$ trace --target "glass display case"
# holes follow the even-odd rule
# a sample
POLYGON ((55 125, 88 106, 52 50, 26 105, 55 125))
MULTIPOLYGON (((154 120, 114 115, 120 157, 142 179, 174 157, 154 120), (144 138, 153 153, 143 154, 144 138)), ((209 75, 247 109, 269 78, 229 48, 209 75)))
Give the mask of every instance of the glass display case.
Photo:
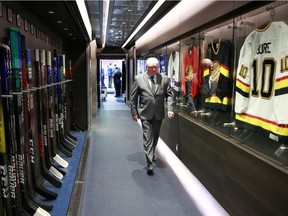
POLYGON ((251 12, 235 18, 234 37, 234 41, 237 46, 235 71, 236 69, 234 89, 235 94, 234 99, 234 106, 233 113, 235 121, 230 135, 245 145, 257 151, 280 164, 286 166, 288 165, 288 123, 288 111, 287 107, 288 103, 288 69, 287 65, 288 61, 288 40, 287 36, 288 28, 288 16, 287 12, 288 6, 287 2, 277 1, 251 12))
POLYGON ((140 59, 137 59, 137 71, 136 75, 144 73, 146 70, 146 60, 142 58, 138 58, 140 59))
POLYGON ((160 60, 160 72, 167 74, 170 78, 175 94, 175 102, 176 112, 194 121, 198 121, 229 138, 236 140, 246 147, 260 154, 270 160, 284 166, 288 166, 288 52, 288 13, 288 2, 282 1, 277 1, 208 28, 154 52, 160 60))
POLYGON ((156 57, 158 58, 159 62, 159 72, 162 74, 168 75, 167 74, 168 61, 167 52, 167 48, 165 47, 161 49, 158 49, 156 53, 156 57))

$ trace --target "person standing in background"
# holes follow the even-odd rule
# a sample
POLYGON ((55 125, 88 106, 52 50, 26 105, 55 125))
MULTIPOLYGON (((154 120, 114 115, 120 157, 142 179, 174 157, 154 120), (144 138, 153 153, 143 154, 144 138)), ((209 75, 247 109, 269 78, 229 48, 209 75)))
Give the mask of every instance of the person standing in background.
POLYGON ((101 68, 101 86, 104 87, 105 87, 105 75, 104 68, 101 68))
POLYGON ((111 62, 108 66, 108 88, 112 88, 112 81, 113 71, 112 64, 111 62))
POLYGON ((122 74, 119 67, 116 67, 114 71, 113 77, 114 81, 115 95, 115 97, 120 97, 121 93, 121 80, 122 74))
POLYGON ((165 98, 167 97, 168 118, 174 117, 173 105, 175 104, 174 101, 173 88, 172 90, 170 83, 170 79, 166 75, 158 73, 158 66, 159 62, 157 58, 153 57, 149 57, 146 62, 146 73, 143 73, 136 76, 131 90, 131 111, 132 119, 136 122, 139 118, 142 124, 143 138, 143 142, 144 150, 147 162, 147 175, 154 175, 154 164, 152 163, 156 161, 155 149, 159 138, 161 125, 163 120, 165 116, 164 106, 165 98))

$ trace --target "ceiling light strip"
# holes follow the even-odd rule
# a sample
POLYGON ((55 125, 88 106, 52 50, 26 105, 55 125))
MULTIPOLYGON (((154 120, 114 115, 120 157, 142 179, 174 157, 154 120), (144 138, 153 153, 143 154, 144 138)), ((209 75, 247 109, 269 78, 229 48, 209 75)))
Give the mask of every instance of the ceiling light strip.
POLYGON ((87 10, 84 0, 76 0, 76 3, 80 12, 81 16, 83 21, 88 34, 90 41, 92 38, 92 29, 90 21, 87 10))
POLYGON ((109 8, 110 0, 104 0, 103 3, 103 26, 102 39, 103 37, 102 44, 102 48, 104 48, 106 43, 106 38, 107 28, 108 22, 109 8))
POLYGON ((122 48, 124 48, 130 41, 138 32, 145 24, 152 16, 161 6, 165 1, 166 0, 158 0, 156 4, 148 14, 137 27, 135 30, 126 41, 123 45, 122 48))

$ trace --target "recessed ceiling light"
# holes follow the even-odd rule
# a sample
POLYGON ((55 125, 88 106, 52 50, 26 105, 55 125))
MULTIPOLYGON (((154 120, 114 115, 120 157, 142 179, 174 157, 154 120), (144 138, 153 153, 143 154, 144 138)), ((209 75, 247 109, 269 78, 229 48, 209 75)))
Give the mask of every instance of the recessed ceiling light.
POLYGON ((67 28, 62 29, 65 31, 70 30, 67 28))
POLYGON ((48 11, 48 14, 54 14, 56 12, 52 11, 48 11))
POLYGON ((70 33, 69 32, 69 36, 72 36, 74 34, 70 33))
POLYGON ((60 24, 63 22, 60 20, 58 20, 57 23, 60 24))

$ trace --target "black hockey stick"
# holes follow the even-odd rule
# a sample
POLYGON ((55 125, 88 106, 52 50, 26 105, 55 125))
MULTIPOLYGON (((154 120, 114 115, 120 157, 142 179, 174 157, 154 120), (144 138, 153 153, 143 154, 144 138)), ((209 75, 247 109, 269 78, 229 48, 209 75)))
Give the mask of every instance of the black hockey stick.
POLYGON ((61 92, 59 80, 59 75, 60 71, 59 66, 59 58, 55 51, 54 50, 53 67, 53 80, 55 85, 54 88, 54 100, 55 109, 56 129, 56 135, 58 147, 60 151, 68 157, 72 157, 72 147, 69 146, 63 141, 61 131, 61 106, 60 102, 61 100, 61 92))
POLYGON ((34 203, 29 194, 26 181, 29 174, 25 172, 28 164, 28 162, 24 160, 27 159, 25 149, 29 143, 25 143, 24 111, 25 108, 24 105, 22 88, 24 81, 25 73, 23 69, 22 62, 22 52, 21 47, 25 45, 25 40, 24 36, 21 36, 20 32, 13 28, 10 28, 10 38, 12 70, 12 78, 13 94, 15 118, 15 125, 16 137, 17 151, 16 160, 18 179, 16 175, 18 182, 18 188, 22 207, 24 212, 28 215, 34 214, 38 211, 44 211, 44 209, 41 209, 34 203))
POLYGON ((64 54, 62 55, 58 55, 59 64, 58 76, 58 80, 60 84, 58 93, 59 95, 59 109, 61 113, 60 124, 61 125, 60 129, 62 140, 68 144, 72 149, 74 149, 77 142, 76 142, 70 138, 68 136, 66 128, 67 119, 66 102, 66 88, 65 73, 66 68, 65 65, 65 56, 64 54))
MULTIPOLYGON (((67 87, 71 85, 68 84, 72 81, 67 74, 66 67, 66 62, 65 57, 66 57, 63 53, 62 58, 62 75, 62 83, 63 83, 61 87, 62 91, 62 97, 63 115, 64 117, 63 122, 63 126, 64 136, 67 141, 71 143, 75 146, 77 143, 77 138, 70 134, 68 128, 68 119, 67 106, 68 102, 67 91, 67 87)), ((68 70, 68 74, 71 74, 71 61, 69 61, 68 70)), ((70 115, 72 114, 70 113, 69 113, 70 115)))
MULTIPOLYGON (((4 127, 10 126, 5 121, 4 116, 6 113, 4 115, 5 106, 4 108, 2 102, 3 100, 5 104, 7 99, 2 96, 2 86, 5 86, 6 81, 8 81, 5 76, 7 75, 6 71, 7 67, 5 63, 6 59, 6 50, 8 47, 6 48, 6 45, 0 44, 0 62, 2 63, 0 67, 1 73, 1 85, 0 83, 1 89, 0 108, 0 134, 1 138, 0 147, 0 167, 1 189, 1 200, 3 208, 4 215, 11 216, 12 214, 12 204, 10 194, 9 182, 8 173, 8 155, 6 146, 8 143, 8 139, 7 141, 6 136, 10 136, 9 135, 7 131, 9 129, 4 127)), ((7 118, 6 116, 6 120, 7 122, 7 118)))
MULTIPOLYGON (((47 53, 47 62, 46 66, 47 70, 47 84, 46 82, 47 87, 47 91, 48 111, 48 117, 50 124, 50 132, 49 136, 50 140, 50 150, 54 160, 55 161, 63 168, 67 168, 69 164, 69 163, 62 158, 61 157, 58 153, 59 149, 57 148, 56 135, 55 111, 54 109, 55 107, 53 95, 54 95, 53 91, 54 91, 53 77, 52 72, 52 58, 51 53, 49 50, 47 53)), ((62 173, 63 176, 67 173, 61 169, 57 169, 62 173)))
POLYGON ((5 58, 4 61, 5 69, 1 71, 1 79, 6 80, 2 84, 2 101, 4 116, 4 122, 6 130, 5 131, 6 144, 7 154, 8 158, 7 171, 9 182, 9 188, 11 204, 9 208, 11 207, 12 215, 20 215, 20 213, 24 213, 22 207, 19 192, 19 185, 17 180, 18 176, 16 171, 17 167, 16 165, 17 161, 17 149, 16 142, 15 123, 14 118, 15 120, 14 109, 14 102, 12 92, 12 75, 11 56, 10 47, 2 44, 3 52, 5 53, 3 57, 5 58))
POLYGON ((10 32, 11 59, 12 65, 12 77, 13 95, 15 115, 15 129, 16 133, 17 155, 17 167, 19 183, 19 188, 21 199, 21 203, 24 211, 28 214, 33 214, 37 211, 37 207, 30 201, 29 193, 25 193, 26 185, 26 181, 25 176, 26 178, 27 173, 25 173, 25 167, 26 165, 24 148, 25 150, 25 132, 24 127, 23 96, 21 83, 21 70, 22 66, 21 53, 20 47, 21 41, 20 33, 15 29, 11 27, 10 32))
POLYGON ((31 180, 34 191, 43 197, 49 200, 53 200, 56 199, 58 194, 47 189, 42 185, 41 171, 39 151, 37 145, 38 135, 36 132, 36 121, 39 119, 36 119, 35 111, 34 107, 35 107, 34 101, 36 101, 36 93, 37 89, 35 88, 35 84, 33 81, 33 72, 32 67, 31 50, 27 48, 26 53, 27 62, 28 76, 27 83, 29 92, 28 103, 28 119, 29 141, 29 152, 31 172, 31 180))
MULTIPOLYGON (((32 61, 28 62, 27 59, 25 47, 24 41, 25 42, 24 38, 20 41, 22 41, 21 45, 22 63, 22 82, 23 102, 24 124, 24 140, 25 144, 24 149, 24 160, 25 162, 24 171, 26 174, 26 176, 24 184, 24 190, 27 195, 31 201, 36 206, 42 208, 47 211, 51 211, 53 209, 53 205, 47 203, 40 200, 36 198, 35 192, 33 189, 32 179, 31 175, 32 175, 30 156, 31 158, 30 151, 30 140, 29 127, 31 120, 28 118, 32 117, 29 115, 30 109, 31 111, 29 101, 30 101, 29 97, 33 97, 29 89, 30 87, 29 80, 29 76, 31 76, 32 70, 31 66, 31 62, 32 61), (27 65, 27 62, 29 66, 29 70, 27 66, 27 65)), ((36 211, 39 211, 39 208, 37 208, 36 211)))
POLYGON ((47 134, 45 123, 45 111, 43 105, 43 101, 42 94, 44 86, 41 86, 41 67, 43 67, 43 65, 41 65, 40 58, 40 53, 39 49, 35 49, 35 77, 37 90, 36 93, 36 108, 38 115, 37 127, 38 129, 38 142, 40 158, 41 172, 42 176, 50 183, 56 187, 58 187, 58 188, 62 186, 62 182, 50 173, 46 163, 45 156, 45 152, 44 145, 43 141, 45 141, 45 137, 47 134))
MULTIPOLYGON (((47 73, 47 92, 48 100, 47 98, 48 104, 48 109, 49 129, 49 133, 50 149, 51 155, 53 158, 61 167, 66 168, 69 166, 68 162, 63 159, 58 153, 59 150, 57 146, 56 139, 56 133, 55 116, 55 112, 54 108, 55 108, 53 95, 55 94, 53 92, 54 88, 53 79, 51 67, 52 65, 51 52, 47 50, 47 59, 46 63, 47 73)), ((59 170, 64 176, 66 174, 64 170, 59 169, 59 170)))
POLYGON ((41 75, 40 82, 41 80, 41 86, 43 87, 41 90, 42 113, 43 129, 43 133, 44 161, 45 165, 50 172, 59 180, 63 178, 63 175, 60 170, 53 165, 52 158, 53 158, 51 150, 51 143, 49 138, 52 131, 50 131, 49 122, 50 119, 49 114, 49 99, 48 94, 47 77, 46 56, 46 51, 41 49, 40 54, 41 75))

